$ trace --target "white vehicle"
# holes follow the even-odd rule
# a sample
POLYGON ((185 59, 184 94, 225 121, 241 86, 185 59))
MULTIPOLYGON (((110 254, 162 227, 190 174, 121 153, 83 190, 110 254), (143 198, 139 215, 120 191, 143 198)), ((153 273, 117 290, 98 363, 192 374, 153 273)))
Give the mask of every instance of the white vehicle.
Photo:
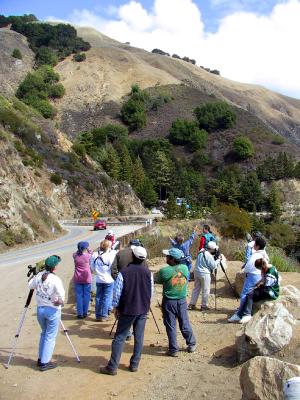
POLYGON ((155 208, 151 209, 151 214, 153 214, 162 215, 162 213, 159 209, 155 208))

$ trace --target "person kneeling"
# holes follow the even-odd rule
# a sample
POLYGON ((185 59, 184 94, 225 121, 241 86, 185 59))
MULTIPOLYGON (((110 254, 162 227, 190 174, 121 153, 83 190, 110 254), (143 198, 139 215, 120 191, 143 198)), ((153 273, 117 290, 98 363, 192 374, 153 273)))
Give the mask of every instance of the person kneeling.
POLYGON ((246 295, 246 300, 242 309, 237 313, 240 318, 239 323, 246 323, 253 317, 251 316, 252 312, 253 302, 257 302, 263 300, 275 300, 278 298, 280 290, 279 281, 279 275, 277 269, 273 265, 268 263, 266 259, 261 258, 255 261, 255 267, 261 271, 262 279, 257 283, 255 288, 250 292, 246 295))

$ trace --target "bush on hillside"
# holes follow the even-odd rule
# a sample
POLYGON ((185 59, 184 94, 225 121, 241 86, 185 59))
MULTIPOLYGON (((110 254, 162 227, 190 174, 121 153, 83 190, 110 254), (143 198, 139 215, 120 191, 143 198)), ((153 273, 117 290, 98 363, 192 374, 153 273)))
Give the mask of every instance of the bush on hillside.
POLYGON ((268 246, 267 250, 270 258, 270 263, 276 267, 278 271, 283 272, 300 272, 299 262, 298 264, 296 260, 292 259, 294 258, 287 257, 283 249, 277 247, 269 246, 268 246))
POLYGON ((130 130, 132 131, 143 128, 146 125, 147 119, 145 106, 143 102, 139 100, 136 100, 132 98, 129 99, 129 100, 124 103, 121 109, 121 117, 123 122, 128 125, 130 130))
POLYGON ((177 120, 173 122, 170 129, 169 138, 170 142, 176 145, 184 145, 189 144, 193 152, 201 149, 205 147, 207 142, 207 132, 204 130, 200 130, 196 122, 192 121, 184 120, 177 119, 177 120))
POLYGON ((58 62, 58 58, 56 54, 49 48, 44 46, 37 49, 35 57, 37 66, 46 65, 55 66, 58 62))
POLYGON ((23 23, 34 22, 38 21, 38 20, 35 15, 31 14, 25 14, 22 16, 9 16, 5 17, 4 15, 0 15, 0 28, 4 27, 10 24, 17 23, 23 23))
POLYGON ((251 231, 251 222, 248 213, 244 210, 236 206, 229 204, 221 204, 216 208, 215 217, 219 225, 219 228, 223 236, 227 238, 232 238, 237 239, 245 237, 246 233, 251 231))
POLYGON ((273 135, 272 140, 272 144, 279 145, 281 145, 285 143, 285 139, 282 136, 278 135, 273 135))
POLYGON ((233 148, 236 155, 240 160, 244 160, 253 156, 254 152, 254 148, 252 143, 250 139, 245 136, 241 135, 234 140, 233 144, 233 148))
POLYGON ((56 185, 61 185, 62 183, 62 177, 57 173, 52 173, 50 176, 50 181, 56 185))
POLYGON ((22 59, 22 55, 20 50, 16 48, 14 48, 12 53, 12 57, 16 58, 21 60, 22 59))
POLYGON ((292 249, 295 244, 296 240, 296 235, 294 231, 291 227, 291 226, 287 224, 277 223, 271 223, 273 224, 267 226, 267 234, 269 239, 272 246, 281 248, 285 250, 287 250, 292 249))
POLYGON ((84 53, 78 53, 73 56, 73 60, 77 62, 82 62, 86 60, 86 54, 84 53))
POLYGON ((218 101, 214 102, 208 103, 198 107, 194 111, 200 128, 210 132, 218 130, 230 128, 235 125, 236 119, 236 115, 233 110, 231 106, 224 102, 218 101))

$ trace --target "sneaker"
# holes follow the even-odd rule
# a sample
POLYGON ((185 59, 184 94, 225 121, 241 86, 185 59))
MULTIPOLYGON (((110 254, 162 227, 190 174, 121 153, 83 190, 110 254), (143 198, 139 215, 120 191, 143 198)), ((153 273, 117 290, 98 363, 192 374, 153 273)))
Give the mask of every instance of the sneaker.
POLYGON ((129 366, 128 368, 130 372, 137 372, 138 371, 138 367, 129 366))
POLYGON ((236 313, 232 315, 227 321, 230 323, 239 322, 241 319, 236 313))
POLYGON ((40 357, 37 361, 37 364, 36 362, 37 367, 41 367, 43 364, 42 365, 41 360, 40 357))
POLYGON ((47 362, 49 363, 41 364, 39 370, 41 371, 45 371, 56 368, 57 366, 57 364, 52 362, 47 362))
POLYGON ((188 310, 196 310, 196 306, 191 304, 188 306, 188 310))
POLYGON ((77 319, 83 319, 85 317, 82 315, 77 315, 77 319))
POLYGON ((196 344, 194 345, 188 345, 187 348, 187 352, 190 353, 194 353, 195 352, 197 347, 196 344))
POLYGON ((173 357, 178 357, 178 352, 176 351, 172 351, 168 350, 165 354, 168 356, 173 357))
POLYGON ((117 370, 113 370, 109 368, 107 366, 105 367, 101 367, 99 371, 101 374, 112 375, 112 376, 117 375, 117 370))
POLYGON ((250 315, 246 315, 241 318, 243 319, 240 319, 239 323, 241 324, 245 324, 251 320, 252 318, 252 316, 250 315))

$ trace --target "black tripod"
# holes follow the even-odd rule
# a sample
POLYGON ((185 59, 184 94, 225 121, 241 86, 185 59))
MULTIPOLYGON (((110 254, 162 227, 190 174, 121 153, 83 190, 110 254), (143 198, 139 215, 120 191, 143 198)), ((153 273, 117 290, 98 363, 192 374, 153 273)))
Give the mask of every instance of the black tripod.
MULTIPOLYGON (((241 299, 240 298, 240 297, 236 290, 231 283, 228 277, 225 269, 223 265, 221 259, 220 262, 220 266, 223 272, 230 287, 233 293, 237 300, 241 299)), ((217 267, 215 270, 215 311, 217 308, 217 297, 216 293, 217 289, 217 267)))
MULTIPOLYGON (((150 306, 150 312, 152 316, 154 321, 159 334, 161 333, 155 317, 151 308, 150 306)), ((111 336, 115 326, 117 322, 118 318, 115 318, 114 324, 113 325, 109 334, 109 336, 111 336)))
MULTIPOLYGON (((24 308, 22 312, 16 334, 15 334, 11 352, 8 359, 7 363, 3 365, 7 370, 13 357, 14 356, 18 338, 19 338, 22 327, 25 319, 26 313, 30 304, 34 291, 34 289, 30 289, 24 308)), ((78 362, 80 362, 80 359, 72 342, 68 334, 68 332, 64 325, 63 324, 61 320, 60 323, 65 334, 70 344, 78 362)))

